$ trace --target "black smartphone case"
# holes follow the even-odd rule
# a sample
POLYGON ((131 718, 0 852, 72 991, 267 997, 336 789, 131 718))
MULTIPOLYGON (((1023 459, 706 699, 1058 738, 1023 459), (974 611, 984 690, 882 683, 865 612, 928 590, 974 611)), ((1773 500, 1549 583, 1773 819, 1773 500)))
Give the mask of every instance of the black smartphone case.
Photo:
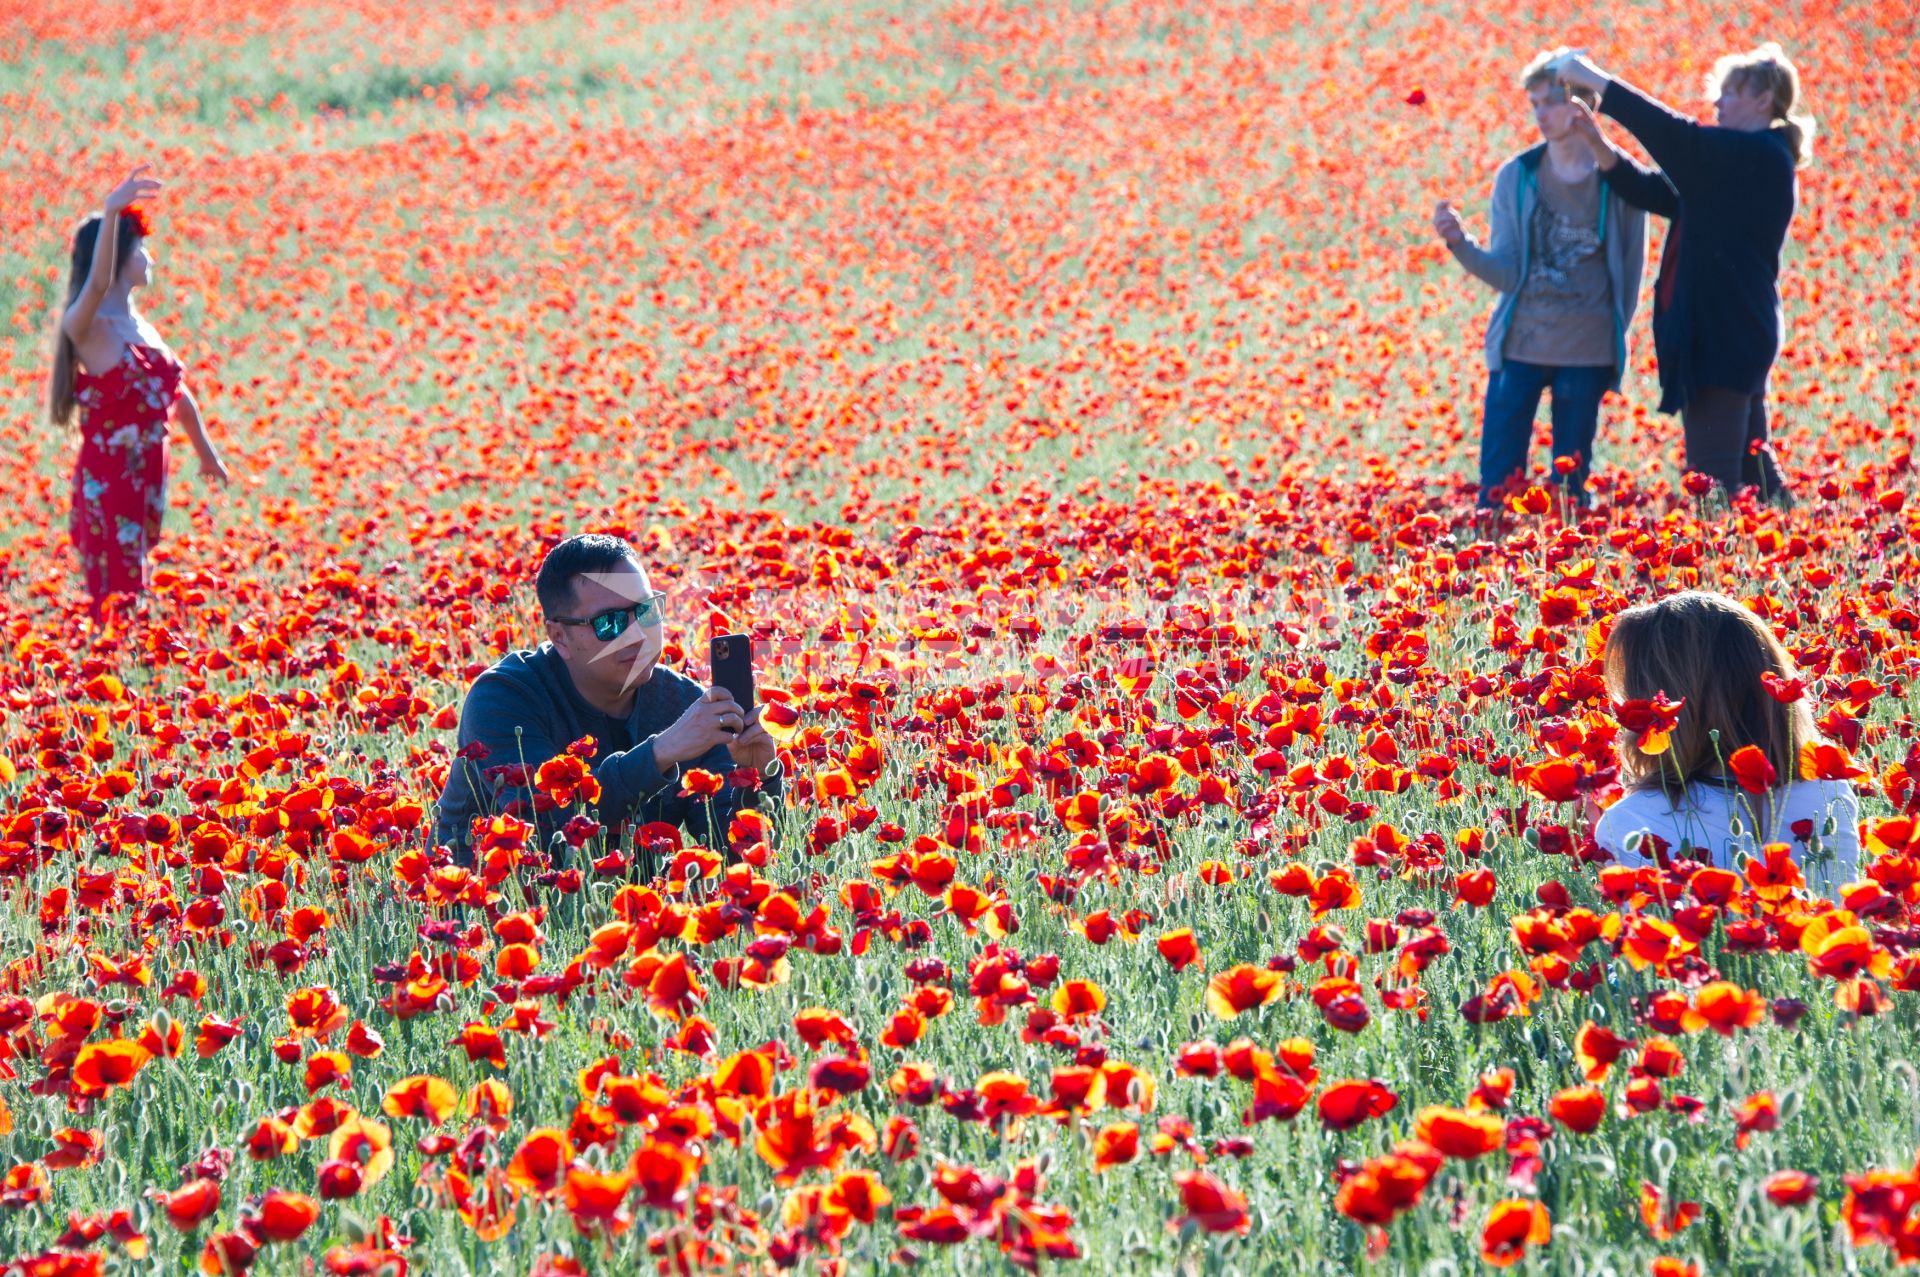
POLYGON ((716 635, 711 641, 712 683, 727 690, 744 711, 750 711, 755 705, 752 665, 752 639, 745 634, 716 635))

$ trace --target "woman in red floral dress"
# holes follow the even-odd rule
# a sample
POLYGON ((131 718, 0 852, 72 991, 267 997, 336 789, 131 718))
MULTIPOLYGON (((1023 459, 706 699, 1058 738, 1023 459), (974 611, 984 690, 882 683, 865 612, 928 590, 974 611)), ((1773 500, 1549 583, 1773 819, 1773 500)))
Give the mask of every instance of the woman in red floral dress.
POLYGON ((198 454, 202 474, 224 485, 230 476, 207 435, 196 401, 183 385, 181 364, 133 303, 132 290, 148 282, 153 264, 145 245, 150 223, 135 201, 160 189, 142 165, 107 197, 102 215, 88 218, 74 237, 69 295, 57 338, 49 410, 55 424, 68 425, 78 407, 80 447, 74 476, 69 530, 98 621, 110 596, 139 594, 148 586, 149 554, 157 540, 166 503, 170 423, 179 422, 198 454))

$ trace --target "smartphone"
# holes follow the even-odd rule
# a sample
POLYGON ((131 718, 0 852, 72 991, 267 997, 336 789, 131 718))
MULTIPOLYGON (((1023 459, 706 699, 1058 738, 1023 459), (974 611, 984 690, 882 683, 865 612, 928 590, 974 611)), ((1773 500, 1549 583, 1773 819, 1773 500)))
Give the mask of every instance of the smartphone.
POLYGON ((726 690, 746 713, 750 714, 755 704, 752 664, 753 644, 751 637, 743 634, 716 635, 711 641, 710 652, 713 684, 726 690))

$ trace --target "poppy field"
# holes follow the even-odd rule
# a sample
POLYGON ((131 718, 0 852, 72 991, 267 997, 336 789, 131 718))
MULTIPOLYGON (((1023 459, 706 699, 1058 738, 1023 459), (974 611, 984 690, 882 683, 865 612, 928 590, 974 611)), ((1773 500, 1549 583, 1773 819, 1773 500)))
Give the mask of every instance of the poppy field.
POLYGON ((1466 1273, 1882 1273, 1920 1256, 1920 655, 1914 18, 1904 4, 1554 6, 1536 21, 1462 5, 1100 2, 320 3, 0 3, 0 345, 9 519, 0 538, 0 1263, 5 1273, 1466 1273), (1454 266, 1427 223, 1444 198, 1481 234, 1493 169, 1536 136, 1514 73, 1541 48, 1582 44, 1667 101, 1695 104, 1712 58, 1768 38, 1794 54, 1820 127, 1781 277, 1788 338, 1772 384, 1776 444, 1801 504, 1713 509, 1684 487, 1643 318, 1624 392, 1604 405, 1590 512, 1528 486, 1491 522, 1472 517, 1487 292, 1454 266), (668 598, 667 662, 701 678, 709 635, 750 631, 788 792, 708 849, 657 826, 615 837, 591 817, 590 740, 536 778, 544 800, 577 815, 553 848, 501 815, 463 868, 428 836, 466 686, 498 656, 541 639, 531 579, 548 547, 579 530, 627 536, 668 598), (1596 656, 1619 609, 1695 586, 1746 600, 1788 644, 1826 740, 1801 766, 1860 793, 1862 877, 1831 900, 1809 891, 1787 846, 1732 868, 1611 866, 1590 840, 1593 813, 1619 793, 1616 742, 1660 729, 1608 697, 1596 656), (168 521, 145 606, 94 627, 66 538, 70 439, 44 422, 47 355, 73 225, 137 162, 161 175, 144 309, 178 353, 236 482, 211 489, 176 455, 168 521))

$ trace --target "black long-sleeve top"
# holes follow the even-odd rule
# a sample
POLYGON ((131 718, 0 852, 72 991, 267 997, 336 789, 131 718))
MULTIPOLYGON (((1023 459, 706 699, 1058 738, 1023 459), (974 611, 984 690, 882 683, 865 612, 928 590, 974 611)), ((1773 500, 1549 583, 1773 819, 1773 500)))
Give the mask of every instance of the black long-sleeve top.
POLYGON ((1601 98, 1600 108, 1640 140, 1658 167, 1649 170, 1624 157, 1602 176, 1628 202, 1672 221, 1657 280, 1652 323, 1662 391, 1660 411, 1680 411, 1694 387, 1715 386, 1752 394, 1761 393, 1780 346, 1782 323, 1777 287, 1780 255, 1797 201, 1794 155, 1784 135, 1777 129, 1749 132, 1699 124, 1616 79, 1601 98))
MULTIPOLYGON (((599 746, 589 768, 601 787, 599 814, 607 824, 661 822, 680 826, 705 844, 724 848, 728 823, 739 808, 756 805, 756 796, 726 783, 711 799, 680 797, 682 768, 661 769, 654 755, 654 740, 704 693, 699 684, 674 671, 657 667, 638 688, 631 712, 619 718, 589 704, 576 689, 558 653, 544 643, 537 649, 511 652, 474 682, 462 707, 457 742, 465 753, 478 743, 485 758, 456 757, 438 807, 435 836, 464 862, 469 860, 468 830, 472 817, 517 807, 538 826, 543 847, 557 821, 554 814, 533 811, 531 777, 541 764, 562 754, 571 742, 591 734, 599 746), (494 772, 524 764, 525 780, 494 772)), ((735 767, 727 747, 719 745, 689 765, 724 776, 735 767)), ((778 773, 763 778, 764 792, 771 796, 782 792, 778 773)))

